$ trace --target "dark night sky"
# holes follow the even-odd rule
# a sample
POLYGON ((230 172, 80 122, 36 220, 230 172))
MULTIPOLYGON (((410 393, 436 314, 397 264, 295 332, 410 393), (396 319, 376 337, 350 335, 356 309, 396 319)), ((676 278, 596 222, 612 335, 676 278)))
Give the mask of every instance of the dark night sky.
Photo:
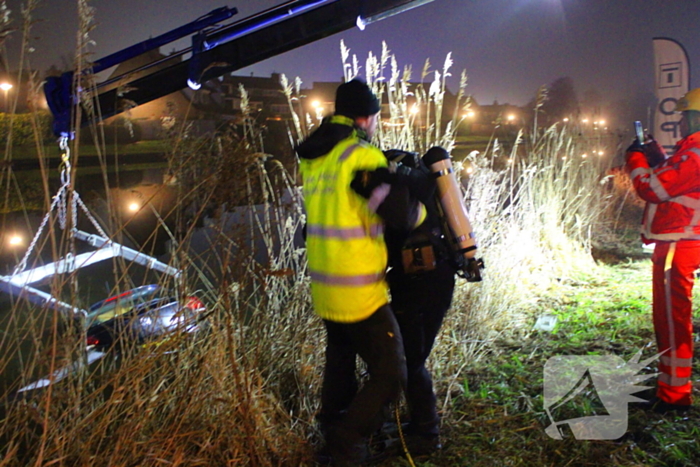
MULTIPOLYGON (((447 53, 452 52, 454 62, 452 88, 456 87, 458 76, 464 68, 469 76, 468 92, 480 103, 503 102, 522 105, 532 98, 540 85, 550 83, 560 76, 571 76, 579 95, 592 87, 608 100, 630 98, 641 92, 653 92, 652 36, 672 37, 684 45, 690 58, 691 70, 700 64, 700 3, 696 0, 435 0, 429 4, 369 26, 364 32, 355 29, 341 33, 242 70, 240 74, 268 75, 272 72, 282 72, 291 77, 298 76, 308 85, 313 81, 338 81, 342 75, 339 44, 341 38, 363 64, 369 50, 380 54, 383 39, 395 54, 400 66, 412 64, 416 75, 428 57, 435 68, 441 67, 447 53)), ((96 10, 96 29, 91 33, 97 58, 187 23, 215 8, 226 5, 239 8, 239 18, 284 2, 277 0, 93 0, 89 2, 96 10)), ((76 0, 41 0, 34 16, 42 21, 34 26, 32 64, 35 68, 46 69, 52 64, 60 65, 73 55, 77 27, 76 0)), ((8 0, 8 5, 19 24, 19 0, 8 0)), ((11 48, 19 43, 18 33, 8 44, 11 48)), ((691 86, 700 84, 691 74, 691 86)), ((163 51, 168 53, 174 47, 166 46, 163 51)))

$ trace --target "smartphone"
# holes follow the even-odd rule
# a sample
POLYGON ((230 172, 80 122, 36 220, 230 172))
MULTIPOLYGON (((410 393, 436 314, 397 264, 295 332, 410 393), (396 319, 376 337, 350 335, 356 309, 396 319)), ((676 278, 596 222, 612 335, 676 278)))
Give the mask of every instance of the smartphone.
POLYGON ((639 144, 643 145, 645 140, 644 136, 643 127, 640 121, 635 121, 634 124, 636 137, 637 137, 639 144))

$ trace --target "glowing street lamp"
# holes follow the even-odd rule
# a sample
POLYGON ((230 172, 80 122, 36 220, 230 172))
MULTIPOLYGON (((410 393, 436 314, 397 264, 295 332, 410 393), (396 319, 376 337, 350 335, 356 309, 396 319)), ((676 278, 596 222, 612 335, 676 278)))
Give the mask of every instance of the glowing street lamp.
POLYGON ((9 83, 5 82, 1 83, 0 84, 0 89, 4 91, 4 109, 6 113, 8 109, 8 93, 13 87, 13 85, 9 83))
POLYGON ((8 243, 10 247, 15 247, 19 246, 23 244, 23 239, 20 235, 16 234, 12 234, 8 239, 8 243))
POLYGON ((135 202, 130 202, 127 208, 130 212, 135 213, 140 209, 140 207, 139 203, 135 202))
POLYGON ((314 100, 310 103, 312 107, 315 112, 317 120, 321 120, 323 118, 324 114, 324 108, 319 100, 314 100))

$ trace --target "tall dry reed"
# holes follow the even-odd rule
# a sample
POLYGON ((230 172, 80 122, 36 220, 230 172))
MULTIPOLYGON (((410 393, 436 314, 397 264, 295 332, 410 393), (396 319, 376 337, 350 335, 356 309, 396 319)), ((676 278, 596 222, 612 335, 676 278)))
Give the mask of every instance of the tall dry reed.
MULTIPOLYGON (((175 225, 165 223, 169 213, 160 213, 159 226, 170 231, 170 263, 184 271, 184 280, 168 285, 182 293, 197 293, 207 304, 207 320, 201 333, 174 337, 158 344, 127 347, 49 388, 16 397, 16 388, 85 355, 84 329, 75 327, 54 311, 14 303, 0 338, 0 369, 8 378, 3 385, 0 466, 39 465, 302 465, 309 460, 318 400, 323 349, 321 324, 311 310, 304 250, 298 238, 304 218, 295 177, 263 151, 260 135, 244 105, 243 139, 235 132, 222 132, 212 139, 188 136, 185 121, 172 137, 168 156, 179 203, 174 213, 175 225), (244 209, 248 222, 234 229, 228 221, 236 208, 244 209), (207 247, 203 252, 195 247, 204 235, 207 247), (207 213, 203 228, 197 223, 207 213)), ((603 162, 580 159, 589 142, 575 137, 564 128, 552 127, 526 140, 521 137, 508 155, 494 141, 489 152, 469 157, 475 172, 464 178, 468 206, 486 266, 482 284, 460 282, 453 307, 431 360, 438 389, 446 401, 459 386, 461 372, 486 351, 495 335, 529 323, 529 313, 554 284, 596 267, 589 256, 591 226, 596 223, 608 196, 602 190, 603 162)), ((422 152, 437 144, 452 151, 464 106, 468 105, 463 72, 453 116, 444 114, 444 101, 452 60, 448 55, 441 70, 432 70, 426 61, 418 83, 411 82, 411 67, 400 68, 385 44, 379 57, 370 55, 364 65, 367 82, 389 103, 390 116, 384 121, 377 142, 383 149, 398 148, 422 152)), ((283 75, 281 86, 294 110, 289 141, 298 142, 319 124, 318 116, 304 113, 300 79, 290 84, 283 75)), ((114 261, 114 292, 147 282, 128 263, 114 261)), ((341 51, 346 80, 360 74, 362 67, 343 44, 341 51)), ((124 227, 113 212, 102 228, 117 240, 124 227)), ((80 0, 85 16, 79 37, 83 45, 91 26, 88 4, 80 0)), ((53 249, 45 243, 54 258, 69 251, 57 230, 53 249)), ((64 295, 65 277, 51 288, 64 295)), ((79 292, 68 296, 79 303, 79 292)), ((104 141, 96 127, 97 143, 104 141)))
MULTIPOLYGON (((295 242, 302 221, 295 184, 280 164, 260 153, 259 136, 247 122, 243 140, 227 133, 213 139, 187 138, 183 129, 173 140, 170 156, 173 179, 178 180, 180 203, 172 213, 159 213, 159 228, 167 229, 171 238, 171 262, 186 273, 179 284, 164 276, 156 279, 179 294, 196 292, 207 304, 207 320, 198 334, 176 336, 157 345, 126 345, 96 363, 79 369, 64 380, 45 389, 18 394, 16 389, 63 366, 85 359, 85 333, 83 325, 53 310, 16 302, 3 311, 0 362, 3 378, 0 405, 0 465, 157 465, 164 462, 175 465, 302 465, 310 450, 305 440, 313 414, 319 361, 311 332, 318 326, 308 309, 308 284, 305 278, 304 253, 295 242), (263 206, 249 211, 249 237, 263 237, 266 263, 251 261, 255 247, 236 238, 236 234, 212 222, 211 254, 217 261, 201 261, 190 248, 197 221, 212 203, 218 207, 263 206), (164 223, 175 215, 180 228, 164 223), (233 181, 239 183, 238 189, 230 189, 233 181)), ((36 251, 53 260, 76 251, 68 231, 56 228, 56 216, 51 216, 46 234, 36 243, 36 251)), ((79 70, 88 68, 93 9, 87 1, 78 1, 80 17, 76 63, 79 70)), ((135 266, 116 259, 111 266, 114 274, 112 294, 150 281, 135 266)), ((78 273, 54 279, 49 288, 55 295, 85 308, 78 273)), ((100 117, 90 75, 78 73, 82 105, 76 108, 77 120, 87 111, 87 118, 100 117)), ((101 228, 114 240, 123 241, 124 226, 115 206, 107 198, 108 215, 101 220, 101 228)), ((91 127, 96 147, 105 148, 101 126, 91 127)), ((42 172, 47 201, 52 195, 48 168, 42 172)), ((78 137, 72 142, 73 168, 77 169, 78 137)), ((40 257, 31 257, 28 267, 38 264, 40 257)), ((108 168, 103 163, 106 195, 108 168)))
MULTIPOLYGON (((484 153, 473 152, 464 161, 455 161, 466 192, 466 202, 479 245, 479 252, 486 264, 483 282, 476 284, 459 281, 452 307, 431 360, 438 387, 448 395, 452 389, 460 387, 461 372, 477 358, 490 350, 490 344, 498 335, 515 331, 527 333, 534 321, 533 312, 541 311, 540 300, 559 284, 595 274, 596 265, 591 255, 592 234, 599 231, 612 202, 607 173, 616 148, 614 139, 596 134, 579 133, 563 122, 548 128, 538 128, 536 117, 532 127, 521 129, 507 153, 501 141, 494 137, 484 153)), ((436 144, 452 152, 456 143, 456 132, 469 107, 466 74, 462 73, 451 116, 445 112, 446 79, 451 73, 452 59, 449 53, 441 69, 433 70, 427 60, 417 83, 412 81, 411 66, 400 68, 385 42, 379 56, 370 53, 365 63, 363 77, 387 106, 375 142, 382 149, 394 148, 423 153, 436 144)), ((360 62, 341 41, 341 54, 345 79, 349 80, 362 74, 360 62)), ((318 120, 300 112, 293 121, 313 124, 293 136, 303 136, 312 130, 318 120)), ((535 116, 548 96, 544 87, 539 90, 534 111, 535 116)), ((294 110, 298 110, 303 96, 296 94, 294 110)), ((291 96, 291 87, 285 86, 291 96)))

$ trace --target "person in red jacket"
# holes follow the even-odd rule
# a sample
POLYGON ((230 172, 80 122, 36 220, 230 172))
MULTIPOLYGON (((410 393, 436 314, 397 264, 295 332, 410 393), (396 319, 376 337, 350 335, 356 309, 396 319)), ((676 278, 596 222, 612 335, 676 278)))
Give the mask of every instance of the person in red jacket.
POLYGON ((691 407, 691 373, 693 352, 692 325, 692 291, 695 271, 700 267, 700 88, 690 91, 677 102, 676 111, 681 112, 680 130, 682 138, 677 144, 672 155, 666 157, 659 145, 652 140, 643 145, 635 143, 626 152, 626 167, 637 193, 646 203, 641 230, 645 244, 656 243, 652 257, 653 269, 653 320, 660 360, 656 394, 652 407, 657 411, 686 410, 691 407))

